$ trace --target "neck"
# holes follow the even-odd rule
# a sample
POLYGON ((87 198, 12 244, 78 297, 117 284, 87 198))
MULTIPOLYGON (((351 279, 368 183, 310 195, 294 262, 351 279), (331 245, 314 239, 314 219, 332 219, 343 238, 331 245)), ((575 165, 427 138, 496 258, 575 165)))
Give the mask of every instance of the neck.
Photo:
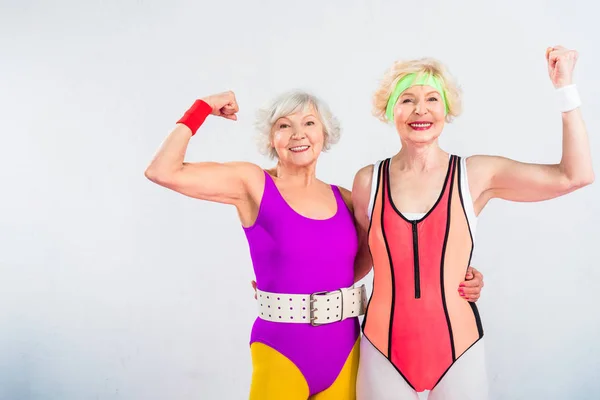
POLYGON ((403 141, 401 150, 392 158, 397 167, 404 170, 425 171, 447 165, 448 154, 440 148, 437 140, 433 142, 424 144, 418 144, 408 143, 403 141))
POLYGON ((305 166, 300 167, 296 166, 292 166, 286 165, 280 162, 279 160, 275 168, 276 176, 281 179, 285 180, 291 184, 295 186, 308 186, 317 181, 316 174, 316 165, 315 163, 305 166))

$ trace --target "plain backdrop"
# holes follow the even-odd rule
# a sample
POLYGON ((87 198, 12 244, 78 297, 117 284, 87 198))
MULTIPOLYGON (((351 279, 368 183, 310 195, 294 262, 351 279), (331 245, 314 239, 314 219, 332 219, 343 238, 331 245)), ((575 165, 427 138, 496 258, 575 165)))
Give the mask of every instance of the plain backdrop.
MULTIPOLYGON (((101 400, 246 399, 252 370, 248 342, 256 310, 250 283, 253 274, 246 240, 233 207, 190 199, 150 183, 142 173, 175 122, 197 97, 234 89, 241 107, 238 122, 210 117, 190 144, 186 160, 249 160, 269 168, 273 163, 256 152, 253 123, 257 108, 285 89, 307 89, 326 100, 343 124, 342 141, 320 159, 319 178, 349 188, 358 168, 396 153, 400 145, 394 130, 371 117, 371 96, 382 74, 394 60, 432 56, 446 63, 464 91, 464 114, 444 130, 441 145, 459 155, 496 154, 530 162, 558 163, 561 155, 561 120, 554 103, 544 55, 547 46, 561 44, 581 52, 575 76, 581 95, 596 168, 598 174, 600 113, 598 4, 588 1, 326 1, 144 1, 0 1, 0 400, 101 400)), ((483 271, 486 285, 479 303, 485 330, 492 399, 600 399, 600 268, 598 264, 599 187, 597 183, 565 197, 541 203, 523 204, 493 201, 480 216, 473 265, 483 271)))

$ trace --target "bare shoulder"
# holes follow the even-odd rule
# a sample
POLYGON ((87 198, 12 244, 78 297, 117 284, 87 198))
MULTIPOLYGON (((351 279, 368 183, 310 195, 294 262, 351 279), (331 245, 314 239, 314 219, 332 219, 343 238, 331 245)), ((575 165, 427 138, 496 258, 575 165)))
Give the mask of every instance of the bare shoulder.
POLYGON ((363 196, 365 193, 370 194, 370 190, 372 182, 372 180, 374 165, 372 164, 364 167, 359 170, 355 175, 352 192, 354 197, 359 196, 363 196))
POLYGON ((465 160, 468 169, 472 170, 476 173, 481 173, 493 169, 494 165, 507 161, 508 159, 504 157, 491 155, 471 155, 473 156, 466 157, 465 160))
POLYGON ((236 173, 243 179, 247 186, 251 187, 257 184, 260 186, 262 186, 264 179, 264 171, 261 167, 256 164, 248 162, 232 162, 228 163, 231 167, 235 169, 236 173))
POLYGON ((486 204, 490 197, 489 190, 491 184, 500 169, 510 161, 508 158, 490 155, 473 155, 465 159, 466 165, 466 170, 470 191, 475 203, 481 203, 486 204))
POLYGON ((241 172, 250 174, 251 175, 263 174, 263 169, 259 166, 256 164, 250 162, 240 161, 236 161, 234 162, 230 162, 229 164, 237 169, 241 172))
POLYGON ((232 162, 228 164, 233 168, 234 168, 237 174, 241 179, 251 199, 257 202, 259 202, 263 192, 265 183, 265 170, 256 164, 248 162, 232 162))
POLYGON ((473 155, 465 159, 469 180, 482 181, 491 179, 498 169, 501 168, 511 161, 508 158, 500 156, 488 155, 473 155))
POLYGON ((355 213, 356 214, 362 216, 362 215, 366 216, 369 202, 374 168, 373 163, 360 169, 355 175, 352 191, 352 201, 355 213))

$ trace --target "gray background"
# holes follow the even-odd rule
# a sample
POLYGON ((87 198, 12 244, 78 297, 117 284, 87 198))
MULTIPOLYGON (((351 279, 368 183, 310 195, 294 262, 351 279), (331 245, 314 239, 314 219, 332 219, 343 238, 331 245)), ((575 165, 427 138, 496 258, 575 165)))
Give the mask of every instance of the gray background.
MULTIPOLYGON (((598 174, 599 75, 597 4, 585 1, 407 2, 391 1, 169 1, 2 1, 0 12, 0 298, 0 400, 159 399, 247 399, 251 368, 247 339, 256 313, 249 282, 253 277, 247 246, 233 207, 197 201, 159 187, 144 179, 143 171, 164 137, 195 98, 232 88, 241 104, 238 123, 210 117, 190 145, 187 160, 251 160, 267 168, 273 164, 257 153, 252 125, 256 108, 284 89, 308 88, 328 102, 343 124, 343 140, 320 160, 318 175, 324 180, 350 188, 355 170, 394 153, 399 148, 396 133, 370 115, 371 96, 382 74, 395 59, 434 56, 447 64, 464 89, 465 114, 444 130, 442 146, 460 155, 497 154, 532 162, 558 162, 561 150, 561 119, 555 108, 544 57, 545 47, 560 43, 581 52, 576 74, 598 174)), ((479 303, 485 329, 492 399, 596 399, 600 397, 598 222, 599 185, 595 184, 568 196, 536 205, 493 201, 480 217, 474 265, 485 273, 486 287, 479 303)))

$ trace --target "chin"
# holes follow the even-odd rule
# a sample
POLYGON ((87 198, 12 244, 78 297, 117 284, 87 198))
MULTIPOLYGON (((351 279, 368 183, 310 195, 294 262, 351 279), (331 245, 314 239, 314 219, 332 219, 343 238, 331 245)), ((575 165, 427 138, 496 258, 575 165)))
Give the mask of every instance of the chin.
POLYGON ((291 164, 296 166, 301 167, 307 166, 315 162, 318 159, 311 154, 292 154, 287 158, 290 163, 291 164))
POLYGON ((316 163, 317 159, 313 158, 308 158, 304 159, 293 159, 293 165, 300 167, 305 167, 310 165, 314 163, 316 163))
POLYGON ((422 145, 431 143, 436 142, 439 138, 440 134, 432 133, 426 133, 428 134, 420 133, 411 133, 411 134, 407 136, 404 138, 407 142, 411 142, 415 144, 422 144, 422 145))

